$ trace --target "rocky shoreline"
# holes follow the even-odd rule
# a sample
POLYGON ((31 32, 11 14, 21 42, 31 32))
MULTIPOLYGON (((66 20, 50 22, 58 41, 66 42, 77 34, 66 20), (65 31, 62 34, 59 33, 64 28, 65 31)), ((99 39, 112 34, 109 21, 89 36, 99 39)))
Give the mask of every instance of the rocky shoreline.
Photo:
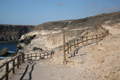
POLYGON ((18 41, 18 40, 23 34, 28 33, 28 32, 33 30, 35 26, 31 25, 8 25, 0 24, 0 42, 6 42, 4 43, 14 42, 18 41))

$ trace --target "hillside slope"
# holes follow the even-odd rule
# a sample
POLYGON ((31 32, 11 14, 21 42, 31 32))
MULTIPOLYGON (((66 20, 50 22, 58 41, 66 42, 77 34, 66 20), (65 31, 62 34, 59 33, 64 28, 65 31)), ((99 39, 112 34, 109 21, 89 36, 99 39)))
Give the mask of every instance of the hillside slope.
POLYGON ((69 20, 59 21, 49 22, 34 26, 35 25, 8 25, 0 24, 0 41, 8 42, 11 41, 17 41, 21 36, 22 35, 25 33, 27 33, 32 30, 32 31, 35 30, 39 30, 37 31, 44 30, 48 30, 52 29, 50 30, 57 29, 69 29, 84 28, 91 28, 96 27, 97 30, 97 27, 102 25, 103 24, 107 21, 109 21, 109 25, 112 25, 120 22, 120 12, 113 12, 115 13, 101 14, 94 16, 81 19, 69 20))
POLYGON ((60 29, 64 28, 73 29, 83 27, 94 27, 95 25, 95 27, 99 25, 97 24, 101 25, 105 23, 107 21, 113 21, 108 24, 111 25, 112 25, 120 22, 120 12, 113 12, 115 13, 102 14, 96 15, 94 16, 81 19, 71 20, 60 21, 50 22, 45 23, 38 25, 38 29, 60 29))
MULTIPOLYGON (((79 49, 78 54, 76 54, 76 56, 71 58, 67 58, 68 60, 68 61, 67 65, 64 66, 62 65, 63 55, 62 51, 58 51, 54 56, 54 57, 51 61, 47 62, 47 65, 50 65, 55 68, 58 68, 57 73, 53 71, 52 72, 53 75, 57 75, 55 74, 59 73, 59 76, 65 76, 62 78, 58 78, 58 80, 120 80, 120 44, 120 23, 118 23, 111 26, 110 26, 106 24, 102 26, 106 28, 107 29, 109 29, 110 33, 108 36, 97 44, 96 43, 91 45, 86 46, 79 49), (66 71, 60 73, 61 70, 66 71), (72 73, 71 73, 67 70, 69 69, 72 73), (58 66, 59 64, 59 68, 58 66)), ((52 78, 49 76, 48 76, 48 77, 52 78)))

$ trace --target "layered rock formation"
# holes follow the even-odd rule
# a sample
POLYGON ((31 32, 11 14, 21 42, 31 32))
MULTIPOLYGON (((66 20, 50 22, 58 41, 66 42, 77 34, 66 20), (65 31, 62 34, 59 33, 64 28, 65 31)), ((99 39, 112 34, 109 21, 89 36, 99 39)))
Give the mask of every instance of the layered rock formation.
POLYGON ((112 25, 111 26, 115 24, 120 22, 120 12, 115 12, 113 13, 104 14, 96 15, 94 16, 81 19, 71 20, 57 21, 44 23, 36 26, 28 25, 0 25, 0 41, 6 41, 4 42, 13 41, 17 41, 21 36, 22 35, 26 33, 27 33, 35 28, 35 30, 51 30, 55 29, 53 30, 59 29, 57 30, 62 29, 70 29, 83 28, 87 28, 96 27, 96 28, 101 25, 105 23, 106 22, 110 24, 108 25, 112 25))
POLYGON ((62 40, 63 36, 62 38, 62 30, 63 28, 66 32, 66 42, 73 39, 80 37, 84 32, 85 34, 87 29, 88 30, 93 29, 95 31, 90 31, 89 35, 90 34, 92 34, 92 32, 100 33, 98 32, 101 31, 99 27, 105 24, 110 25, 110 26, 116 24, 120 22, 120 12, 113 12, 115 13, 104 14, 96 15, 94 16, 81 19, 73 20, 58 21, 54 22, 50 22, 41 24, 36 27, 35 26, 35 30, 29 33, 22 36, 20 40, 19 47, 19 48, 24 49, 22 50, 28 53, 33 51, 30 50, 33 50, 34 47, 41 48, 44 50, 51 50, 56 48, 62 45, 63 45, 62 40), (28 38, 32 37, 35 36, 33 40, 28 38), (26 43, 27 40, 27 45, 26 43), (22 41, 24 42, 21 42, 22 41))
POLYGON ((10 41, 14 42, 12 41, 17 41, 21 36, 22 35, 29 32, 29 31, 34 30, 32 29, 36 26, 26 25, 0 25, 0 42, 12 42, 10 41))

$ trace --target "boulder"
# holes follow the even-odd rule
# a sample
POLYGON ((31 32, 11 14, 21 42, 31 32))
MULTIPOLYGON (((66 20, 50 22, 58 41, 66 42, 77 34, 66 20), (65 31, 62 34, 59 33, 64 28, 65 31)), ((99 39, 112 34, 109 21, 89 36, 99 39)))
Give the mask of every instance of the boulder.
POLYGON ((24 49, 23 48, 19 43, 17 46, 18 51, 20 49, 24 49))
POLYGON ((8 52, 8 48, 3 48, 0 52, 0 56, 4 55, 8 52))
POLYGON ((35 38, 36 36, 37 35, 33 35, 31 36, 27 36, 23 39, 18 42, 23 43, 25 43, 27 46, 31 41, 31 40, 35 38))
POLYGON ((43 50, 42 48, 34 47, 33 48, 34 52, 36 50, 44 51, 43 50))

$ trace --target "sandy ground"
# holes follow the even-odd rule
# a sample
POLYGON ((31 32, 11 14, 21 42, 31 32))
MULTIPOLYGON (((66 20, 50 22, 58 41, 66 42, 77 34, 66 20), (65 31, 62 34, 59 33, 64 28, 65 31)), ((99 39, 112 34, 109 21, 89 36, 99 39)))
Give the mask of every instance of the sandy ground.
MULTIPOLYGON (((53 58, 49 60, 35 61, 34 63, 30 64, 28 71, 24 77, 23 80, 60 80, 120 80, 120 43, 120 29, 119 29, 116 27, 111 27, 107 26, 106 28, 110 30, 110 34, 104 39, 97 44, 95 43, 91 45, 85 46, 79 49, 78 54, 76 54, 76 56, 71 58, 67 58, 68 62, 66 65, 63 65, 63 55, 62 51, 58 51, 54 56, 53 58), (32 67, 34 64, 34 68, 32 67), (32 73, 31 71, 32 69, 32 73)), ((18 70, 14 76, 9 79, 12 80, 19 80, 23 74, 24 72, 25 74, 25 69, 28 64, 25 65, 20 67, 23 67, 23 70, 22 68, 18 70), (21 72, 21 75, 17 75, 20 74, 21 72)))

